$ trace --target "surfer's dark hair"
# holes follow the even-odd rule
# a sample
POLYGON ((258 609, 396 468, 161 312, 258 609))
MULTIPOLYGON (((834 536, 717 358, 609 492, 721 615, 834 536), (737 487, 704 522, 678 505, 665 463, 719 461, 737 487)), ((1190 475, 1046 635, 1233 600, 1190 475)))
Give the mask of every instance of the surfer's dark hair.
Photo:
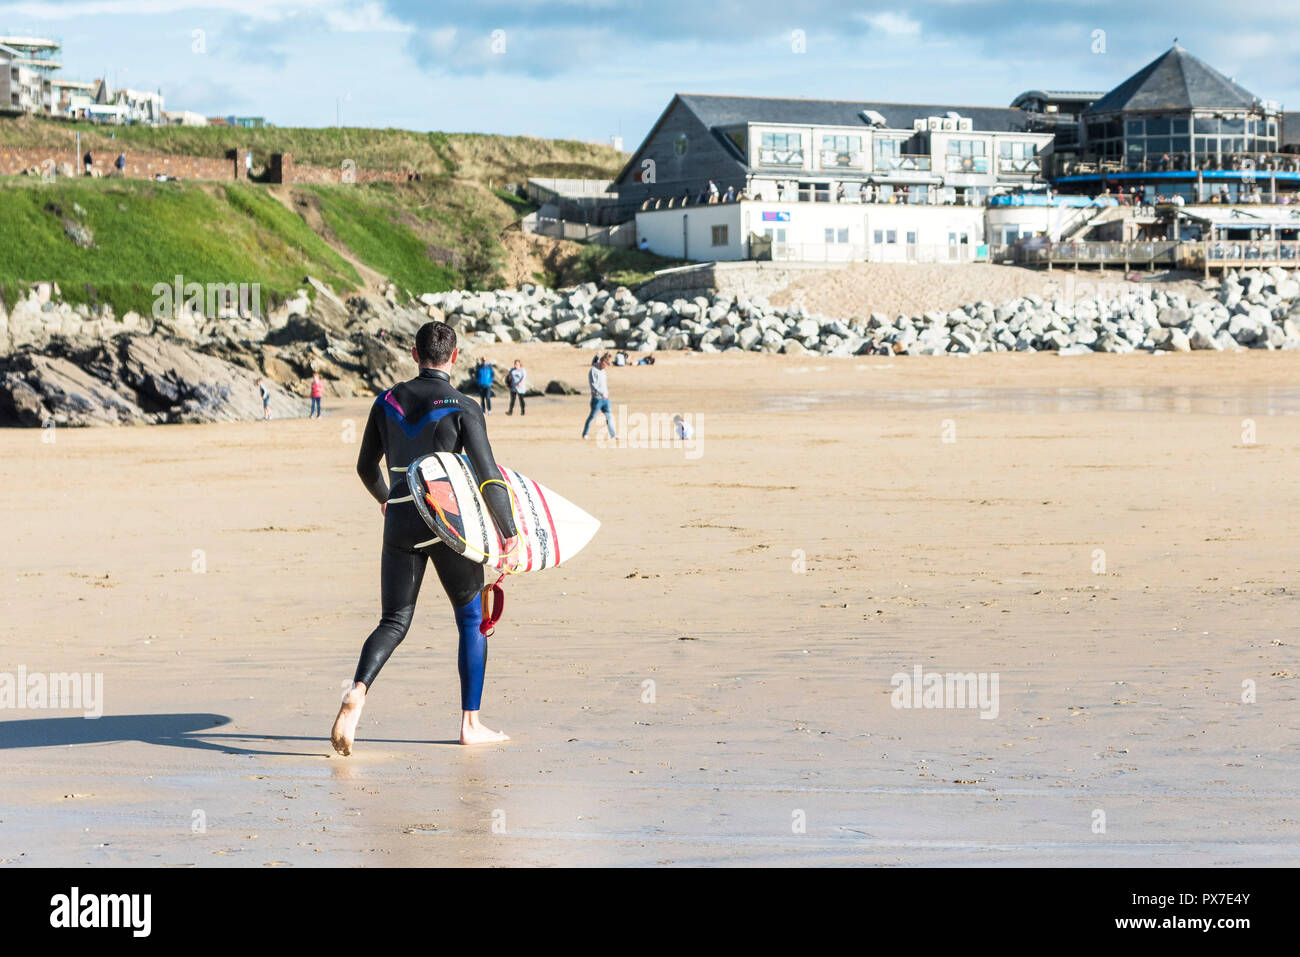
POLYGON ((421 362, 436 366, 442 365, 449 361, 457 343, 456 332, 447 324, 440 321, 431 321, 424 324, 418 331, 416 337, 416 348, 421 362))

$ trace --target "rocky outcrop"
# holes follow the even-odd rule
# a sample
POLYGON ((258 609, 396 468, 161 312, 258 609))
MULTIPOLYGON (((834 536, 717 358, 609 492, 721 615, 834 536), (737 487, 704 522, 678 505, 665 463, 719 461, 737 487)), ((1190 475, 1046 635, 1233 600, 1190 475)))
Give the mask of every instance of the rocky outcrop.
MULTIPOLYGON (((119 320, 108 306, 93 310, 60 302, 57 285, 38 284, 11 309, 0 308, 0 426, 88 425, 252 420, 263 416, 257 377, 267 379, 274 418, 306 415, 311 374, 319 371, 330 396, 370 395, 417 372, 410 353, 416 331, 428 318, 428 307, 400 307, 393 297, 352 296, 345 303, 316 281, 308 279, 314 298, 302 292, 271 316, 207 318, 191 314, 153 319, 128 313, 119 320)), ((472 364, 472 348, 464 349, 456 371, 464 376, 472 364)))

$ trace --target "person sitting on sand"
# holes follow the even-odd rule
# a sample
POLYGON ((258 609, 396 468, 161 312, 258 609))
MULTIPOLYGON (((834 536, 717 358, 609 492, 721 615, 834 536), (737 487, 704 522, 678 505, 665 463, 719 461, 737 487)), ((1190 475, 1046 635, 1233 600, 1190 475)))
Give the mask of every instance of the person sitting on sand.
POLYGON ((684 441, 690 441, 694 436, 694 429, 689 423, 685 422, 681 414, 674 414, 673 419, 674 431, 677 438, 684 441))
MULTIPOLYGON (((331 744, 340 755, 351 754, 361 713, 373 681, 409 631, 428 560, 433 562, 438 579, 453 607, 458 632, 461 720, 459 743, 466 745, 506 741, 509 736, 483 726, 479 717, 486 666, 487 640, 481 630, 484 566, 458 553, 435 537, 412 503, 410 487, 402 469, 421 456, 437 452, 465 452, 476 476, 499 475, 487 434, 483 411, 451 385, 450 374, 458 355, 455 331, 444 322, 427 322, 418 330, 412 354, 420 375, 381 394, 371 407, 357 463, 357 472, 371 495, 380 503, 384 526, 381 566, 381 619, 363 646, 351 688, 346 692, 331 732, 331 744), (394 477, 391 489, 385 479, 386 473, 394 477), (381 457, 389 470, 380 467, 381 457)), ((506 554, 517 552, 520 544, 512 517, 510 495, 503 484, 484 481, 479 487, 506 554)))

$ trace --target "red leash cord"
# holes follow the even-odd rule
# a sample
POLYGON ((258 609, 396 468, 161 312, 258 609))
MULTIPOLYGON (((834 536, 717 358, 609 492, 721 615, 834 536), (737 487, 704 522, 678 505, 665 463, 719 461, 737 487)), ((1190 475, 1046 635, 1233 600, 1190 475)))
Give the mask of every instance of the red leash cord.
POLYGON ((505 594, 501 583, 507 575, 503 572, 493 584, 485 586, 481 594, 481 622, 479 628, 481 634, 485 637, 491 637, 496 625, 501 619, 504 611, 505 599, 505 594), (495 597, 495 610, 493 610, 493 601, 495 597))

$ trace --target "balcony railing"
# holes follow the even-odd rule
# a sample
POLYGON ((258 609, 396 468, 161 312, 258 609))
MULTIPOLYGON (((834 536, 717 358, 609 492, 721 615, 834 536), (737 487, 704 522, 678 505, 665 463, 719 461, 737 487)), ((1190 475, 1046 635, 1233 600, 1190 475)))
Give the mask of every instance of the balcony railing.
POLYGON ((863 169, 865 165, 865 155, 862 151, 844 152, 832 150, 822 150, 819 154, 820 168, 829 170, 840 169, 863 169))
POLYGON ((781 150, 761 149, 759 156, 760 165, 765 167, 802 168, 804 164, 804 154, 802 150, 781 150))
POLYGON ((1041 162, 1038 157, 1024 157, 998 156, 998 172, 1004 174, 1037 174, 1041 172, 1041 162))
POLYGON ((1293 266, 1300 257, 1300 241, 1290 240, 1260 240, 1256 241, 1217 241, 1200 243, 1200 253, 1207 265, 1224 266, 1241 264, 1284 263, 1293 266))
POLYGON ((1127 158, 1124 162, 1124 170, 1130 172, 1166 172, 1208 170, 1246 171, 1253 170, 1258 174, 1266 176, 1268 171, 1300 172, 1300 157, 1295 154, 1251 152, 1222 154, 1186 154, 1182 153, 1156 156, 1148 154, 1140 158, 1127 158))
POLYGON ((930 171, 932 167, 931 155, 927 154, 899 154, 895 155, 878 155, 875 159, 875 170, 880 172, 911 171, 930 171))
POLYGON ((1122 161, 1117 158, 1084 161, 1059 159, 1053 164, 1052 173, 1056 176, 1130 172, 1188 172, 1221 170, 1245 172, 1252 170, 1261 178, 1267 178, 1269 171, 1300 172, 1300 155, 1288 153, 1254 153, 1171 155, 1167 158, 1161 156, 1146 156, 1122 161))
POLYGON ((969 173, 984 174, 989 172, 989 161, 987 156, 973 156, 948 154, 946 158, 946 170, 950 173, 969 173))

